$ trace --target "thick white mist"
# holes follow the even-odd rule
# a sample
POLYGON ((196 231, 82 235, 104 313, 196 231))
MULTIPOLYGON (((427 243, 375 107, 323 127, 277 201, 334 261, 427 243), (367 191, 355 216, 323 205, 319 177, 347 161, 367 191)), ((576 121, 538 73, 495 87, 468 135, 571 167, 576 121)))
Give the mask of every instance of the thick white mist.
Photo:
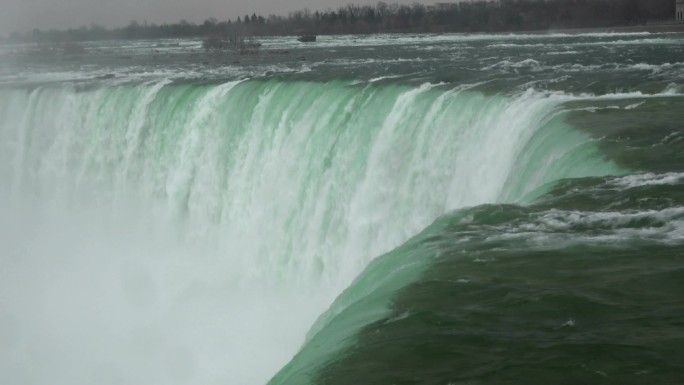
POLYGON ((2 383, 59 384, 178 384, 261 383, 288 358, 301 340, 301 327, 317 315, 316 307, 324 306, 316 292, 303 292, 273 285, 266 281, 232 282, 224 278, 234 273, 226 255, 221 255, 176 241, 173 232, 135 229, 135 215, 123 215, 116 221, 103 221, 101 212, 94 210, 57 214, 3 207, 0 223, 2 308, 0 312, 0 368, 2 383))
MULTIPOLYGON (((428 85, 416 88, 388 86, 247 81, 203 86, 160 83, 78 90, 65 86, 0 91, 0 384, 263 384, 296 353, 313 321, 373 258, 396 247, 444 213, 455 208, 500 200, 519 152, 551 115, 555 100, 531 91, 512 100, 428 85)), ((545 182, 549 175, 537 175, 528 190, 545 182)))

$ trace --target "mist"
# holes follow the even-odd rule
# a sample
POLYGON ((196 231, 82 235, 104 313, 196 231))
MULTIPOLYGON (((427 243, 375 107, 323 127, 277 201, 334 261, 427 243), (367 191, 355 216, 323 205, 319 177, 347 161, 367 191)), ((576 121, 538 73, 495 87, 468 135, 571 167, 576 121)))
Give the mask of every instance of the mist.
POLYGON ((4 384, 90 384, 106 385, 127 384, 236 384, 265 383, 270 375, 284 365, 301 342, 302 325, 310 324, 324 306, 314 311, 297 307, 308 293, 284 290, 247 280, 229 282, 236 266, 199 247, 177 241, 172 228, 142 231, 134 214, 127 214, 114 221, 101 220, 106 214, 99 208, 55 215, 24 205, 20 208, 0 207, 0 250, 4 267, 0 274, 0 290, 3 307, 0 311, 0 378, 4 384), (245 360, 231 359, 238 355, 245 360))

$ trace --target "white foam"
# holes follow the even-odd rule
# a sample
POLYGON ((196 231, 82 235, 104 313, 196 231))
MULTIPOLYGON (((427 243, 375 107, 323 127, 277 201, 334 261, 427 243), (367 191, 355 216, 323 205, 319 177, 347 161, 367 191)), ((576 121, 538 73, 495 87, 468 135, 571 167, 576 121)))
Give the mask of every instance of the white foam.
POLYGON ((507 60, 501 61, 492 65, 483 68, 483 70, 490 70, 498 68, 507 69, 511 69, 526 68, 537 69, 542 66, 539 61, 532 59, 525 59, 525 60, 514 62, 507 60))
POLYGON ((570 211, 554 209, 534 214, 521 224, 506 224, 488 239, 524 242, 527 247, 563 247, 580 244, 596 243, 620 247, 625 241, 632 242, 643 242, 663 244, 678 244, 684 241, 684 207, 672 207, 659 210, 601 211, 570 211))
POLYGON ((669 185, 684 184, 684 173, 668 173, 663 174, 647 173, 641 174, 631 175, 615 179, 610 183, 622 188, 632 188, 646 186, 669 185))

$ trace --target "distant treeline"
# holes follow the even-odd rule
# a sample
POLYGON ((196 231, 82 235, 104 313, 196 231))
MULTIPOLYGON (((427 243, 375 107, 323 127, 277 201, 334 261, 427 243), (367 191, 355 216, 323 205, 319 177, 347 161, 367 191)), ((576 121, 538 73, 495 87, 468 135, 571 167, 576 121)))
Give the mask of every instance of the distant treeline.
POLYGON ((126 27, 110 29, 95 25, 78 29, 44 31, 37 29, 25 34, 13 33, 9 39, 16 41, 55 42, 113 39, 174 38, 238 34, 256 36, 306 34, 356 34, 406 32, 494 32, 619 26, 643 24, 651 20, 665 20, 674 18, 674 0, 496 0, 492 1, 466 1, 450 3, 440 3, 430 6, 415 3, 411 5, 388 4, 381 1, 374 6, 346 5, 335 10, 317 11, 304 10, 293 12, 286 16, 263 16, 255 14, 239 17, 235 20, 219 21, 211 17, 200 24, 183 21, 173 24, 153 24, 132 22, 126 27))

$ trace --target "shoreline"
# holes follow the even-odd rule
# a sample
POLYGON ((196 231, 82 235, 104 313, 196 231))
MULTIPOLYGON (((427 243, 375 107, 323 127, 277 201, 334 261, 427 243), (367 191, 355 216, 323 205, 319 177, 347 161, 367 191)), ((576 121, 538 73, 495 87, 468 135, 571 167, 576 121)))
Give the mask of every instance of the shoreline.
POLYGON ((510 32, 514 34, 537 34, 541 35, 546 34, 565 34, 576 35, 598 33, 684 33, 684 23, 672 23, 670 24, 638 25, 632 26, 604 27, 582 28, 558 29, 523 31, 510 32))

